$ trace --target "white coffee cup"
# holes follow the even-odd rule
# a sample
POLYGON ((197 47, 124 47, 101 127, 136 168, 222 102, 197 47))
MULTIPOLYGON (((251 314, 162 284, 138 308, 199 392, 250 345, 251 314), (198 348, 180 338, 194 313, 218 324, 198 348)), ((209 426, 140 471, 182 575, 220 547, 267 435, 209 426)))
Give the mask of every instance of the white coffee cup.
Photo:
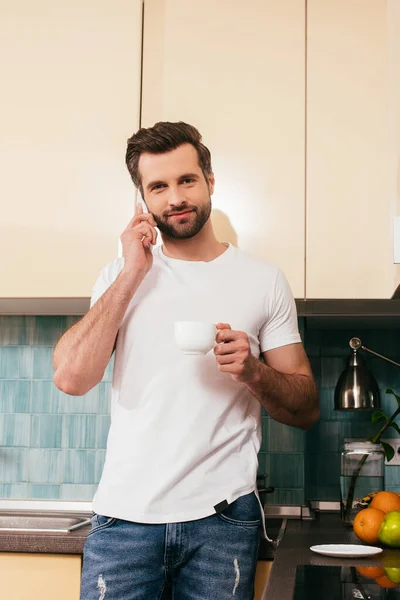
POLYGON ((193 321, 181 321, 179 322, 175 322, 174 332, 176 342, 184 354, 192 354, 197 355, 202 354, 206 354, 213 348, 216 343, 216 336, 217 332, 215 324, 193 321))

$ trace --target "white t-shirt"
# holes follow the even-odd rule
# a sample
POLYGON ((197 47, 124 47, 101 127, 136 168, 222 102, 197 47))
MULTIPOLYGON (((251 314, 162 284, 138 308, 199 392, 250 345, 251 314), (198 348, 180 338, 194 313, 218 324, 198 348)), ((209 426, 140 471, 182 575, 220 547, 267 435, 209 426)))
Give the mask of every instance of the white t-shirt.
MULTIPOLYGON (((206 355, 184 355, 174 341, 174 321, 224 322, 234 329, 248 334, 253 354, 258 358, 261 352, 300 341, 295 304, 290 288, 282 272, 275 266, 257 259, 230 245, 224 253, 210 262, 180 260, 166 257, 160 247, 155 248, 153 265, 130 302, 118 332, 112 388, 111 423, 103 472, 93 503, 93 510, 97 513, 140 523, 170 523, 199 519, 215 514, 214 506, 226 500, 229 504, 240 496, 255 491, 261 435, 261 405, 244 384, 233 380, 230 374, 218 372, 216 358, 212 350, 206 355)), ((124 258, 118 258, 103 269, 93 289, 91 307, 115 280, 123 267, 124 258)))

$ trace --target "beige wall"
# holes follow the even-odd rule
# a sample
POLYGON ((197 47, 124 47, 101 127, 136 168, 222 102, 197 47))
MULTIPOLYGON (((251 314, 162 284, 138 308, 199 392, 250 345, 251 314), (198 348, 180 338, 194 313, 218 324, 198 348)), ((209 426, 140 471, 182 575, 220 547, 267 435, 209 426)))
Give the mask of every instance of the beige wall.
POLYGON ((139 116, 141 23, 141 0, 72 0, 68 2, 14 0, 2 4, 0 24, 0 79, 1 83, 0 142, 1 177, 0 182, 1 219, 0 224, 0 297, 21 296, 88 296, 101 267, 116 255, 119 234, 133 214, 134 191, 123 162, 127 137, 137 129, 139 116))

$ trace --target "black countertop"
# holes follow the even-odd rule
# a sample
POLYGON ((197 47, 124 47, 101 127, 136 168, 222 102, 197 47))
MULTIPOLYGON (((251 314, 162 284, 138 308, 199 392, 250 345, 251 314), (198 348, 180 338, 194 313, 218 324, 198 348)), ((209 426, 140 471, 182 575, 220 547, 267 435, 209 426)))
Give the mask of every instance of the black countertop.
MULTIPOLYGON (((400 568, 400 550, 386 550, 375 557, 365 558, 330 558, 311 552, 310 546, 318 544, 341 543, 352 543, 361 544, 351 529, 343 526, 338 513, 317 513, 316 519, 311 521, 292 519, 288 519, 285 533, 277 550, 264 558, 274 558, 270 576, 262 600, 292 600, 294 591, 296 575, 296 566, 301 565, 348 566, 383 566, 385 558, 389 555, 397 560, 400 568)), ((87 534, 90 530, 90 524, 76 531, 67 534, 14 533, 6 532, 0 533, 0 552, 28 552, 33 553, 82 554, 87 534)))
POLYGON ((301 565, 348 566, 376 566, 383 567, 385 559, 389 556, 394 557, 400 568, 400 550, 386 550, 375 557, 361 558, 331 558, 314 553, 309 548, 314 545, 321 544, 363 544, 355 535, 351 529, 343 526, 338 513, 317 513, 316 519, 311 521, 293 520, 288 520, 285 534, 277 550, 268 581, 262 600, 292 600, 295 586, 296 572, 296 566, 301 565))

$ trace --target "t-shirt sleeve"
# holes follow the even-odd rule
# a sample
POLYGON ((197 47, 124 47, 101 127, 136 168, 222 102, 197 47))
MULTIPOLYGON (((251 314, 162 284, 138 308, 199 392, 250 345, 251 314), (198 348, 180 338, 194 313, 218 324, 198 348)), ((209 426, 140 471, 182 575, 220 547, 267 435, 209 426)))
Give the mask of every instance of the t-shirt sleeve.
POLYGON ((112 284, 118 276, 124 265, 124 258, 119 258, 114 260, 102 269, 94 285, 92 290, 92 294, 90 302, 90 309, 112 284))
POLYGON ((294 343, 302 342, 298 328, 297 311, 293 295, 289 284, 285 276, 279 268, 278 270, 272 293, 267 295, 265 305, 266 319, 260 330, 259 336, 261 353, 279 347, 294 343))

